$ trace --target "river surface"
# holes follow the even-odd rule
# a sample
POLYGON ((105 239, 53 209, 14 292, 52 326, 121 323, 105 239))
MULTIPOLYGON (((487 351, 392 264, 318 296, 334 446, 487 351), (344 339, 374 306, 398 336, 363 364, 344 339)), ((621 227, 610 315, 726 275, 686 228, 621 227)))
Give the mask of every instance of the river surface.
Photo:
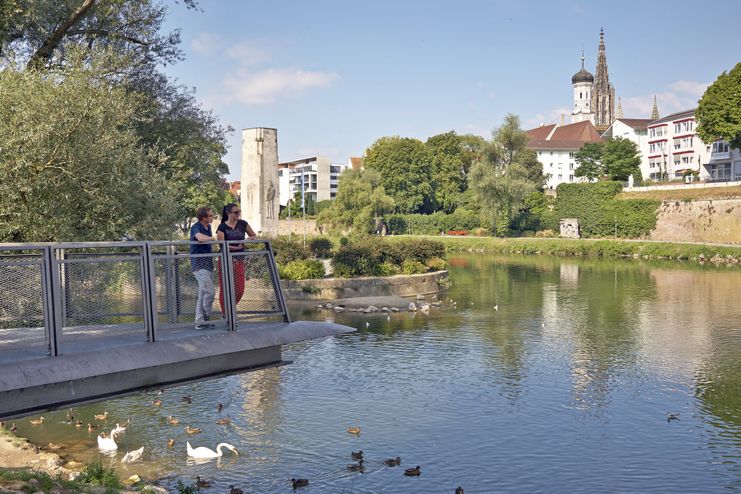
POLYGON ((50 442, 62 445, 61 454, 84 462, 101 457, 105 464, 115 464, 125 478, 135 473, 172 488, 179 479, 191 484, 196 474, 211 480, 214 486, 201 492, 226 492, 230 483, 252 493, 291 492, 291 477, 309 478, 311 484, 298 492, 335 493, 452 493, 460 485, 468 493, 521 492, 625 492, 708 493, 741 491, 741 269, 680 264, 467 255, 450 258, 452 287, 430 312, 361 315, 295 308, 293 319, 327 319, 359 328, 358 333, 287 346, 283 356, 293 364, 164 390, 161 408, 151 404, 157 393, 147 393, 73 409, 74 416, 108 429, 116 422, 132 419, 114 457, 101 455, 95 446, 96 433, 64 424, 65 412, 50 413, 41 427, 20 419, 18 433, 43 446, 50 442), (197 464, 186 459, 185 442, 212 448, 222 441, 235 445, 241 453, 197 464), (364 450, 365 473, 347 471, 351 451, 364 450), (145 446, 143 462, 120 466, 124 452, 145 446), (420 477, 405 477, 402 469, 421 465, 420 477), (382 460, 400 456, 400 467, 386 467, 382 460), (185 424, 204 429, 201 434, 187 436, 185 424), (104 410, 110 412, 106 423, 92 417, 104 410), (229 416, 232 425, 216 425, 217 418, 229 416), (361 427, 359 436, 347 433, 347 426, 361 427), (168 425, 169 414, 181 420, 180 425, 168 425), (667 412, 679 414, 679 419, 667 421, 667 412), (181 401, 182 395, 192 395, 192 404, 181 401))

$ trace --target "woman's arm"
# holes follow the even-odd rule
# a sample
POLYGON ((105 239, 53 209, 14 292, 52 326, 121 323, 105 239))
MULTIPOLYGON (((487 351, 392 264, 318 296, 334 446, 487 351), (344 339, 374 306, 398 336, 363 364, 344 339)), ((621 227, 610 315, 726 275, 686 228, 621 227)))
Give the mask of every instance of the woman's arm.
POLYGON ((195 239, 200 242, 206 242, 211 241, 214 239, 213 238, 209 236, 199 232, 198 231, 195 235, 195 239))
POLYGON ((256 238, 256 234, 255 233, 249 224, 250 223, 247 223, 245 231, 249 239, 254 239, 256 238))

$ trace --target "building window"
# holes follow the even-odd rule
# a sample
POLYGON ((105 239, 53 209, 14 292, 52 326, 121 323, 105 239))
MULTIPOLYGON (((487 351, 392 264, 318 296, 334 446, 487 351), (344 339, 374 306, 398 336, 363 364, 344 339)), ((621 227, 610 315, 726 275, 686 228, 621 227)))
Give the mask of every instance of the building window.
POLYGON ((558 174, 558 180, 562 180, 562 174, 558 174))
POLYGON ((651 143, 650 146, 650 150, 649 150, 651 153, 656 152, 656 143, 651 143))
POLYGON ((712 153, 725 153, 729 152, 729 144, 723 141, 719 141, 712 144, 712 153))
POLYGON ((572 152, 569 152, 569 158, 573 158, 572 159, 574 158, 574 154, 576 153, 572 152))
POLYGON ((674 132, 677 133, 681 132, 681 125, 680 123, 676 123, 675 125, 674 123, 674 132))
POLYGON ((553 168, 553 163, 550 163, 550 168, 553 168))
POLYGON ((569 181, 573 181, 574 180, 574 176, 575 175, 571 174, 569 176, 569 181))
POLYGON ((572 163, 569 164, 569 169, 572 170, 574 169, 574 164, 572 163))
POLYGON ((553 155, 553 151, 550 151, 550 155, 552 156, 553 155))

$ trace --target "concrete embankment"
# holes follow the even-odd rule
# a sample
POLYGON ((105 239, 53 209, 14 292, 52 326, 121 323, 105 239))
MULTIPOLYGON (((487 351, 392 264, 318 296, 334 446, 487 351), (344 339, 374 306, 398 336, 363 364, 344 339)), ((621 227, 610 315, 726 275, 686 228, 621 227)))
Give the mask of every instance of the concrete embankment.
POLYGON ((448 270, 412 275, 401 275, 385 277, 335 278, 316 279, 293 281, 282 280, 281 282, 286 300, 329 300, 362 297, 377 297, 388 296, 411 297, 418 295, 428 295, 437 293, 445 289, 448 285, 448 270))

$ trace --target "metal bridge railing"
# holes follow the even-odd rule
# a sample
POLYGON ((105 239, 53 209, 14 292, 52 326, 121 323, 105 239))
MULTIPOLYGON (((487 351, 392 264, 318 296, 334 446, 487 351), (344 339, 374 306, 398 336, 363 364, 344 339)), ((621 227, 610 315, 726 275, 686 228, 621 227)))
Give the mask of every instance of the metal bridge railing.
POLYGON ((191 270, 191 260, 209 257, 213 262, 212 280, 215 294, 207 329, 214 331, 233 331, 249 320, 279 317, 289 322, 270 242, 263 240, 213 242, 214 253, 189 255, 190 241, 109 242, 37 244, 0 244, 0 356, 20 358, 59 354, 169 338, 195 333, 194 323, 198 284, 191 270), (230 251, 228 245, 244 247, 243 251, 230 251))

